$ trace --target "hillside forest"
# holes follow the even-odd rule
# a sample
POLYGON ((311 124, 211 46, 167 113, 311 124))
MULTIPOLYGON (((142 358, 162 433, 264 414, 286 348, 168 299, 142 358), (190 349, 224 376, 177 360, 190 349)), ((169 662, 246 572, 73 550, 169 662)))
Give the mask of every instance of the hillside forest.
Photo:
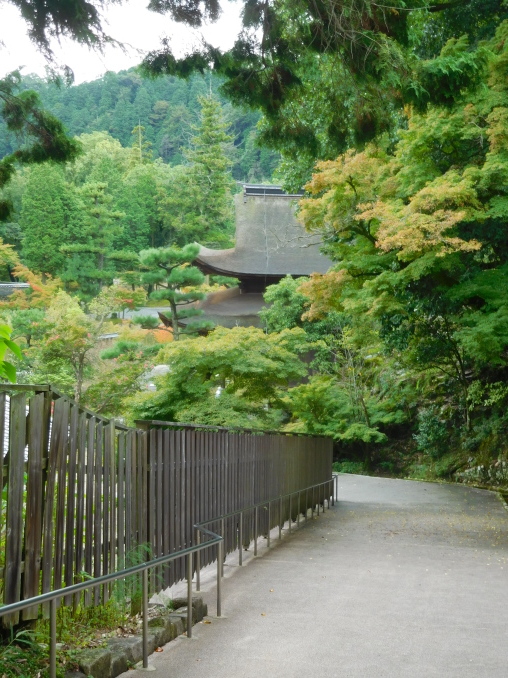
MULTIPOLYGON (((141 418, 308 433, 333 437, 338 469, 422 478, 446 478, 494 486, 508 483, 508 22, 502 2, 452 4, 441 10, 395 11, 377 22, 372 4, 369 28, 352 12, 353 33, 341 32, 321 15, 322 42, 304 43, 308 26, 291 3, 276 5, 271 39, 281 42, 270 63, 273 73, 287 67, 285 86, 267 97, 268 82, 253 79, 248 93, 239 76, 246 67, 238 50, 224 67, 218 56, 213 77, 207 70, 181 81, 183 64, 153 54, 141 72, 109 73, 97 82, 61 88, 32 76, 13 80, 19 92, 35 91, 44 107, 62 121, 77 145, 67 162, 19 162, 1 191, 5 220, 0 224, 2 280, 28 281, 29 286, 0 301, 0 319, 22 351, 14 360, 20 382, 49 382, 95 411, 130 422, 141 418), (230 247, 234 236, 233 196, 239 180, 282 183, 289 189, 306 188, 297 213, 306 230, 322 235, 324 252, 335 263, 326 274, 295 279, 288 277, 267 289, 261 328, 205 328, 188 304, 235 280, 206 278, 192 265, 198 242, 211 247, 230 247), (163 305, 174 322, 167 328, 149 316, 131 317, 130 310, 163 305), (374 64, 359 37, 377 35, 374 64), (347 34, 358 51, 343 49, 347 34), (102 337, 118 332, 117 340, 109 343, 102 337), (189 319, 183 331, 176 320, 189 319)), ((7 121, 0 130, 0 154, 11 159, 18 142, 7 121)))

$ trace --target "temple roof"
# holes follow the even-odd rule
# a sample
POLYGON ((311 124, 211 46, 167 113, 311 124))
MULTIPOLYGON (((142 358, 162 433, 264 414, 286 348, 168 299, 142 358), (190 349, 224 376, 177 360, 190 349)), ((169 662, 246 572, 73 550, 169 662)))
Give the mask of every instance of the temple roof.
MULTIPOLYGON (((221 326, 231 328, 237 326, 247 326, 261 327, 261 322, 259 316, 259 311, 267 306, 261 293, 242 293, 239 287, 216 291, 208 295, 204 300, 190 304, 188 306, 202 310, 204 314, 197 318, 193 317, 181 320, 180 324, 184 326, 196 320, 201 321, 205 320, 221 326)), ((165 322, 163 316, 159 313, 160 318, 165 322)), ((169 319, 166 326, 171 326, 169 319)))
POLYGON ((245 276, 282 277, 288 274, 294 276, 305 276, 315 272, 325 273, 332 262, 319 252, 321 241, 318 235, 306 233, 303 227, 295 218, 296 199, 300 196, 285 194, 279 186, 246 185, 242 194, 235 195, 236 231, 236 244, 234 248, 223 250, 214 250, 201 246, 200 250, 195 262, 204 272, 239 277, 245 276))

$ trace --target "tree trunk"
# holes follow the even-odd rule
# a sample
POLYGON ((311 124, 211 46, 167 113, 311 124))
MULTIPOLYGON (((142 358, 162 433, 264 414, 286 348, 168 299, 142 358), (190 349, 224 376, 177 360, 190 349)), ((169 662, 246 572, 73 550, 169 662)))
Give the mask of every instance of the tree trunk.
POLYGON ((171 299, 170 303, 172 318, 173 337, 174 341, 178 341, 180 337, 180 333, 178 325, 177 306, 171 299))

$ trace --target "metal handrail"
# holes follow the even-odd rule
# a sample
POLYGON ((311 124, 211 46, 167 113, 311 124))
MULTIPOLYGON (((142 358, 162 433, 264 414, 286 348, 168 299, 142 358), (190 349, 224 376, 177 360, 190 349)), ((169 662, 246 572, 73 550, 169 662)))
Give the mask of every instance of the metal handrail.
MULTIPOLYGON (((278 501, 280 508, 284 499, 290 498, 289 529, 291 533, 291 499, 296 494, 308 493, 324 486, 332 487, 332 506, 337 495, 337 484, 338 476, 334 474, 329 480, 271 499, 193 525, 197 532, 198 543, 173 553, 158 557, 147 562, 135 565, 56 590, 45 593, 7 605, 0 606, 0 617, 37 605, 50 602, 50 678, 56 678, 56 622, 57 600, 70 595, 127 577, 134 574, 142 573, 142 589, 143 611, 142 619, 143 649, 143 669, 148 668, 148 570, 183 557, 187 557, 187 637, 192 638, 192 590, 193 554, 197 553, 196 574, 196 590, 200 591, 200 565, 199 554, 204 549, 217 544, 217 617, 221 617, 221 580, 223 576, 223 562, 224 522, 228 518, 240 515, 238 542, 239 546, 239 565, 242 565, 242 535, 243 513, 255 510, 256 516, 254 542, 254 555, 257 555, 257 514, 260 507, 268 505, 268 523, 267 546, 270 547, 270 509, 273 502, 278 501), (220 521, 222 535, 209 530, 204 526, 220 521), (201 533, 211 538, 201 543, 201 533)), ((323 513, 325 509, 325 498, 330 508, 330 495, 323 497, 323 513)), ((279 538, 282 538, 282 527, 279 522, 279 538)), ((319 516, 319 500, 316 507, 319 516)), ((313 502, 312 511, 313 516, 315 504, 313 502)))

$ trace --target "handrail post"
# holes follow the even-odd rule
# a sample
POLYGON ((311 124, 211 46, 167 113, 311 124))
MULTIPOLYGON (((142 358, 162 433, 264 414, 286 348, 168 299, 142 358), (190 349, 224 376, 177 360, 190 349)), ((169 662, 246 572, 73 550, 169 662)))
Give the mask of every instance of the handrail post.
POLYGON ((322 496, 323 504, 323 514, 325 511, 325 492, 326 488, 325 487, 326 483, 321 483, 320 486, 320 491, 322 496))
POLYGON ((257 545, 258 537, 258 506, 256 505, 255 509, 254 530, 254 556, 257 556, 258 544, 257 545))
POLYGON ((305 491, 305 522, 309 521, 308 520, 308 486, 305 491))
POLYGON ((193 618, 192 601, 192 566, 193 554, 189 553, 187 556, 187 638, 192 638, 192 622, 193 618))
POLYGON ((221 551, 221 577, 225 576, 224 575, 224 569, 225 547, 225 521, 223 517, 221 520, 221 536, 223 540, 222 544, 223 544, 221 551))
POLYGON ((300 489, 298 492, 298 504, 297 521, 297 525, 299 528, 300 520, 300 511, 301 507, 300 498, 300 489))
POLYGON ((282 527, 283 523, 282 518, 282 505, 283 501, 282 500, 282 496, 280 496, 279 503, 279 539, 282 539, 282 527))
POLYGON ((216 613, 217 617, 221 617, 221 600, 222 578, 223 556, 223 546, 224 542, 222 537, 217 546, 217 611, 216 613))
POLYGON ((50 602, 50 678, 56 678, 56 610, 56 599, 52 599, 50 602))
MULTIPOLYGON (((199 592, 200 590, 200 578, 201 560, 200 556, 201 552, 200 548, 196 552, 196 591, 199 592)), ((196 532, 196 540, 198 547, 201 543, 201 534, 199 528, 196 532)))
POLYGON ((239 525, 238 534, 239 562, 239 566, 243 566, 243 555, 242 551, 243 539, 243 511, 240 511, 239 525))
POLYGON ((267 537, 267 547, 270 548, 270 540, 271 520, 271 502, 269 499, 268 504, 268 516, 267 537))
POLYGON ((292 527, 292 493, 290 493, 289 496, 289 513, 288 524, 289 532, 291 535, 292 527))
POLYGON ((142 660, 143 664, 143 669, 148 669, 148 569, 144 569, 142 576, 142 606, 143 610, 142 631, 143 640, 142 645, 142 650, 143 656, 142 660))
POLYGON ((321 486, 317 485, 317 516, 321 515, 320 514, 320 493, 319 491, 320 487, 321 486))

